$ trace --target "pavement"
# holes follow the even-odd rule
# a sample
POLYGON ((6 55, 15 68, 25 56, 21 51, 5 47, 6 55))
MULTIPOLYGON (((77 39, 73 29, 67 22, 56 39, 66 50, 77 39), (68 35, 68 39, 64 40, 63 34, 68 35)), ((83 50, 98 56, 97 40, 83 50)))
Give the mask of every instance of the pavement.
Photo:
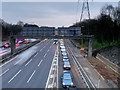
POLYGON ((100 83, 98 86, 99 77, 99 73, 93 68, 95 67, 92 67, 88 60, 85 58, 84 59, 82 55, 80 55, 80 50, 73 46, 71 42, 69 42, 71 41, 66 39, 65 41, 67 45, 67 47, 71 48, 70 49, 74 54, 80 64, 89 78, 92 83, 93 83, 96 88, 98 88, 99 85, 99 88, 109 88, 105 81, 103 77, 100 78, 100 83))

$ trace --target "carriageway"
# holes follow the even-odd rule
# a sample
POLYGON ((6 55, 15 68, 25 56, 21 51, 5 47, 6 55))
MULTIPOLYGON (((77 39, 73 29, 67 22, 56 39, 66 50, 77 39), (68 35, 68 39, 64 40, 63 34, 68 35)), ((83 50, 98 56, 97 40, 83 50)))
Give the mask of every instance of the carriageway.
POLYGON ((16 39, 20 39, 20 38, 24 39, 28 38, 27 39, 35 38, 33 39, 46 39, 44 38, 51 39, 57 39, 55 38, 60 39, 87 39, 89 40, 88 51, 88 57, 91 57, 92 55, 92 49, 93 37, 95 36, 91 35, 81 35, 81 27, 60 27, 56 29, 53 27, 23 27, 22 32, 22 34, 20 35, 14 35, 10 37, 11 47, 11 54, 14 54, 15 52, 15 43, 16 39))

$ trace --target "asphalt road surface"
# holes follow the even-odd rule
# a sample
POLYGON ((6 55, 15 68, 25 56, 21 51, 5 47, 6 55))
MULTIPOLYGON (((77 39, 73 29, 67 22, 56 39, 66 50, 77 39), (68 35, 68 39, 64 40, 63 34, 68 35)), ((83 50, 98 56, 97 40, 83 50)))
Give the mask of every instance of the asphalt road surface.
POLYGON ((47 40, 43 42, 42 42, 31 48, 22 53, 13 59, 13 60, 6 64, 2 66, 2 72, 0 76, 2 76, 2 88, 45 88, 46 83, 49 72, 53 58, 56 48, 56 46, 53 47, 53 41, 51 40, 47 40))
MULTIPOLYGON (((0 57, 3 57, 1 56, 6 55, 10 53, 11 52, 11 48, 9 47, 10 48, 6 48, 2 49, 4 50, 0 49, 0 57)), ((16 49, 25 47, 26 46, 32 43, 27 43, 29 44, 21 44, 18 46, 16 46, 16 49)))
MULTIPOLYGON (((44 40, 42 41, 36 45, 32 47, 20 54, 15 57, 1 66, 0 66, 2 70, 2 73, 0 73, 0 78, 2 78, 2 88, 45 88, 46 86, 47 81, 49 77, 50 69, 52 65, 53 58, 54 58, 57 47, 59 47, 59 43, 58 45, 54 45, 53 42, 53 40, 44 40)), ((73 81, 75 86, 78 88, 85 88, 84 82, 83 81, 79 75, 79 74, 75 65, 73 62, 71 57, 69 55, 71 66, 72 66, 71 73, 73 77, 73 81)), ((59 52, 58 63, 58 88, 62 88, 61 83, 61 78, 63 71, 63 65, 61 53, 60 54, 59 52)), ((60 52, 60 50, 58 51, 60 52)))

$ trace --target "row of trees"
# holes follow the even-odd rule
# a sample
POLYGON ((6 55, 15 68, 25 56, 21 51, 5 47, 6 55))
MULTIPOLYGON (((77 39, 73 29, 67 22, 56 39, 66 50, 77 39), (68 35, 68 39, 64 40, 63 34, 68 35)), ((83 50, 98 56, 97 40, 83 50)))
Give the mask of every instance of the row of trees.
POLYGON ((120 39, 120 8, 116 7, 114 7, 111 5, 107 5, 103 7, 101 11, 99 17, 98 15, 97 19, 84 20, 81 22, 77 23, 72 26, 73 27, 79 26, 82 27, 82 33, 85 34, 91 34, 95 36, 95 40, 96 40, 101 43, 105 42, 109 42, 110 43, 115 41, 119 41, 120 39))
POLYGON ((8 40, 9 38, 9 36, 14 35, 20 35, 21 33, 22 27, 25 26, 36 26, 38 25, 28 24, 29 23, 24 24, 22 21, 18 21, 17 24, 9 24, 4 21, 1 19, 0 18, 0 23, 2 27, 2 40, 8 40))
POLYGON ((2 39, 4 40, 8 40, 10 35, 20 34, 22 26, 23 26, 23 22, 19 21, 16 25, 14 24, 9 24, 4 21, 3 22, 2 18, 0 23, 2 26, 2 39))

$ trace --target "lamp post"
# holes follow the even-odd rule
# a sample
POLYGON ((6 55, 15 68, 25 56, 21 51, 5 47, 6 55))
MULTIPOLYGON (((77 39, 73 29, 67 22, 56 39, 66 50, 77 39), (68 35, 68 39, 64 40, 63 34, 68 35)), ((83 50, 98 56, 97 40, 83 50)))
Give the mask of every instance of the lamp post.
MULTIPOLYGON (((83 39, 81 39, 81 48, 83 48, 83 39)), ((84 27, 84 26, 80 26, 82 27, 81 31, 81 33, 83 29, 84 27)), ((83 36, 83 33, 80 34, 82 35, 80 36, 83 36)))

